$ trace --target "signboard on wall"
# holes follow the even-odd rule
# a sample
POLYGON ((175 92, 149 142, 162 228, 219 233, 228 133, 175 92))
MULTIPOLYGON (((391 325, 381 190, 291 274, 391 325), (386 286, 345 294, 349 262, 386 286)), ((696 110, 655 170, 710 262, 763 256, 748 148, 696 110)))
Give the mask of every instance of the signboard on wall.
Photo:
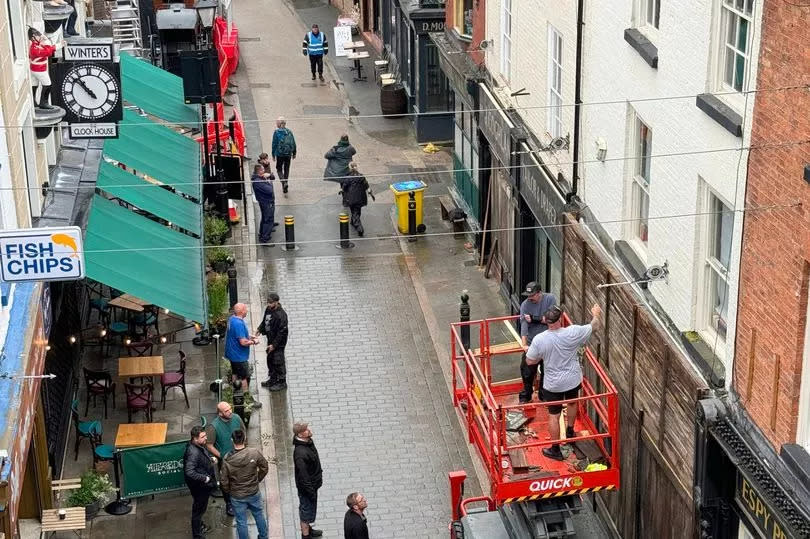
POLYGON ((0 278, 7 282, 77 280, 85 277, 85 267, 82 240, 82 230, 78 227, 50 227, 31 229, 0 230, 0 278))
MULTIPOLYGON (((519 191, 540 225, 556 225, 560 223, 560 215, 564 212, 565 200, 549 175, 536 158, 532 155, 528 146, 524 143, 520 144, 521 155, 521 178, 519 191)), ((563 237, 562 228, 557 226, 550 226, 544 229, 545 233, 561 254, 563 251, 563 237)))
POLYGON ((480 99, 479 128, 486 138, 490 145, 490 152, 501 164, 510 165, 512 132, 515 127, 502 108, 484 83, 480 83, 480 99))
POLYGON ((782 520, 779 513, 773 508, 766 498, 761 495, 750 480, 742 472, 737 473, 737 485, 735 496, 738 506, 742 509, 765 537, 776 539, 786 539, 794 537, 789 528, 782 520))
POLYGON ((333 33, 334 39, 333 43, 335 51, 335 56, 348 56, 348 52, 344 47, 345 44, 353 41, 351 31, 351 27, 347 26, 336 26, 333 33))

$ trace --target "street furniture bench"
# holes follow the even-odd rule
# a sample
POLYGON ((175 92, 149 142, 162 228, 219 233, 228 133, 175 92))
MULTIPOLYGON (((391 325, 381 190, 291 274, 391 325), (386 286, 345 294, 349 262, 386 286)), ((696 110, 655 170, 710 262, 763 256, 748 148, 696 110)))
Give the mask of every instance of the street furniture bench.
POLYGON ((450 195, 439 195, 439 201, 443 220, 448 220, 452 222, 454 232, 462 232, 464 224, 466 220, 466 215, 455 203, 450 195))

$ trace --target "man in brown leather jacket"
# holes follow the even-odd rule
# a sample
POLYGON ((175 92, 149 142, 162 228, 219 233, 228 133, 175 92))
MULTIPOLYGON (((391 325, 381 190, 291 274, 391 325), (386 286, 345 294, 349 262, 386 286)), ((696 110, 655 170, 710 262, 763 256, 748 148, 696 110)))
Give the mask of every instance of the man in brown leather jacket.
POLYGON ((220 486, 223 491, 229 493, 235 514, 238 539, 248 539, 247 511, 252 513, 257 526, 259 539, 268 539, 268 526, 264 513, 259 484, 268 473, 268 462, 259 449, 245 446, 245 431, 238 429, 232 433, 234 449, 224 457, 220 479, 220 486))

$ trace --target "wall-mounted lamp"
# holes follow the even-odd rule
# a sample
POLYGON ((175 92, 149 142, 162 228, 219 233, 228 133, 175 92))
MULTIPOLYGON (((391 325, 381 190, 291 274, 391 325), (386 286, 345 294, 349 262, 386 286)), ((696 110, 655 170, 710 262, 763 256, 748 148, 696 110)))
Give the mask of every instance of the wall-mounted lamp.
POLYGON ((602 137, 598 137, 595 142, 597 151, 596 154, 596 160, 604 162, 606 158, 607 146, 606 140, 602 137))

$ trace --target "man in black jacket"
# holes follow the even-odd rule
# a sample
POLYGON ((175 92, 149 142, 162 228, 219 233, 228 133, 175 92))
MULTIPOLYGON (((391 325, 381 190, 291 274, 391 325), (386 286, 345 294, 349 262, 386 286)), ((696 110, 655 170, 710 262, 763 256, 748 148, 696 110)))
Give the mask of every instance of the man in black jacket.
POLYGON ((268 303, 261 323, 258 328, 258 333, 267 336, 267 362, 269 378, 260 384, 264 387, 268 387, 269 391, 278 391, 286 389, 286 373, 285 352, 288 336, 288 320, 287 315, 280 303, 279 295, 271 292, 268 296, 268 303))
POLYGON ((202 539, 209 530, 202 522, 202 518, 206 510, 211 492, 216 486, 216 480, 214 464, 216 460, 205 448, 207 438, 205 430, 201 426, 196 426, 191 429, 191 438, 186 448, 183 459, 185 481, 191 493, 193 499, 191 519, 192 534, 194 539, 202 539))
POLYGON ((293 456, 295 472, 295 481, 299 498, 299 519, 303 539, 322 536, 322 531, 314 529, 311 525, 316 520, 317 502, 317 491, 322 485, 322 468, 317 450, 312 439, 312 433, 306 422, 296 422, 293 427, 294 437, 293 443, 294 447, 293 456))
POLYGON ((361 220, 361 213, 362 207, 366 206, 368 202, 367 194, 371 194, 367 179, 359 172, 357 163, 353 161, 349 164, 350 169, 349 174, 340 180, 343 199, 343 205, 350 207, 351 217, 351 224, 356 230, 358 235, 362 237, 364 234, 364 230, 361 220))
POLYGON ((367 520, 364 511, 368 506, 366 498, 360 493, 355 492, 348 495, 346 503, 349 508, 344 517, 344 539, 369 539, 369 534, 367 524, 367 520))

